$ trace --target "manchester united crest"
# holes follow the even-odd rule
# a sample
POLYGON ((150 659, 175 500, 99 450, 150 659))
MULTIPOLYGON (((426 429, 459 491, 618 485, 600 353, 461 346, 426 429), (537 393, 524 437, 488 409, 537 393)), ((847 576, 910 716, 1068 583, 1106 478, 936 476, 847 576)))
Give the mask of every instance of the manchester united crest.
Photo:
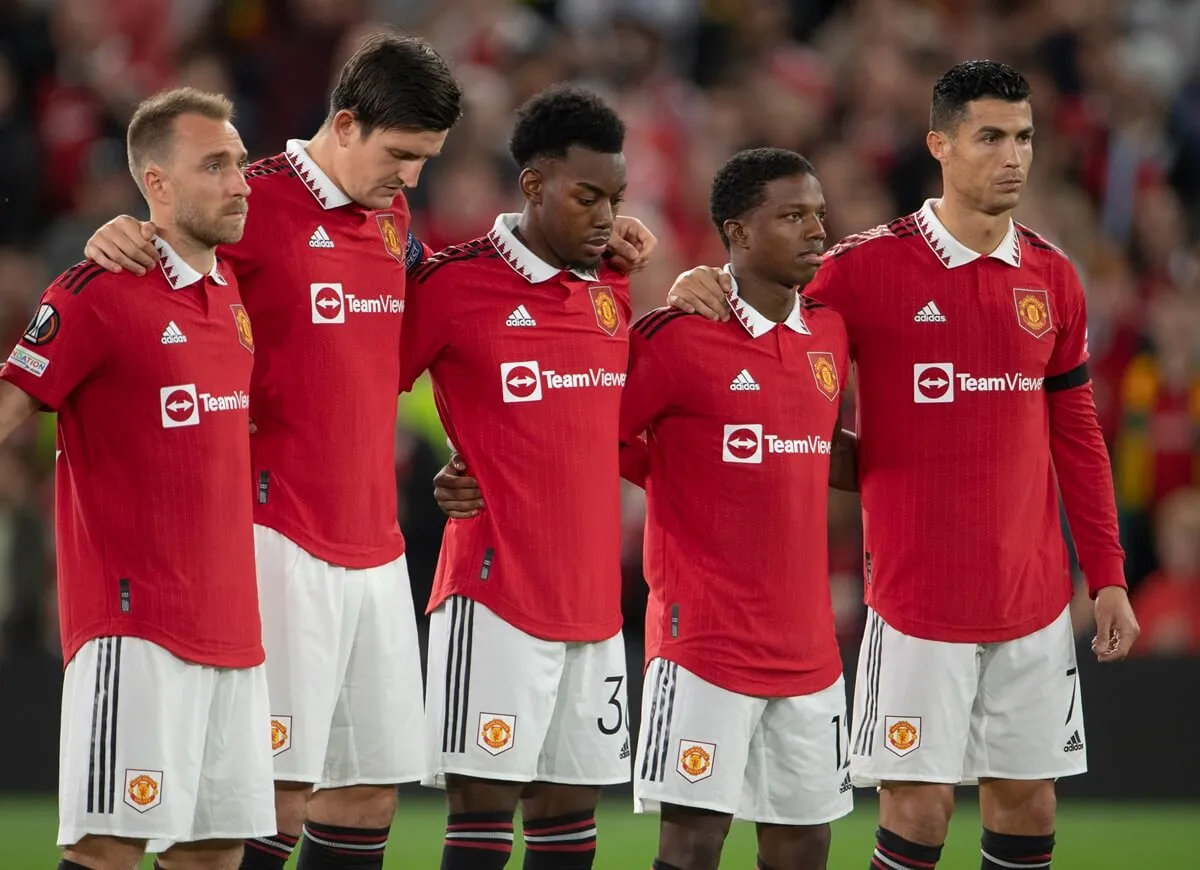
POLYGON ((405 247, 397 226, 394 214, 390 212, 381 212, 376 215, 377 222, 387 251, 400 265, 405 265, 405 247))
POLYGON ((920 747, 921 735, 921 717, 896 717, 886 716, 885 721, 885 742, 888 749, 895 754, 902 757, 914 751, 920 747))
POLYGON ((250 317, 242 304, 232 304, 231 306, 240 343, 250 352, 254 353, 254 343, 250 317))
POLYGON ((125 804, 140 813, 144 813, 159 805, 161 798, 162 771, 127 769, 125 773, 125 793, 122 798, 125 804))
POLYGON ((690 782, 694 783, 710 777, 715 757, 716 744, 682 740, 679 744, 679 754, 677 764, 677 772, 690 782))
POLYGON ((607 286, 594 286, 589 288, 598 326, 611 336, 615 336, 620 324, 620 317, 615 298, 612 293, 611 288, 607 286))
POLYGON ((829 352, 809 351, 808 356, 818 390, 831 402, 836 398, 840 390, 840 386, 834 356, 829 352))
POLYGON ((291 736, 292 716, 274 716, 271 720, 271 739, 273 755, 278 755, 288 750, 291 744, 291 736))
POLYGON ((1021 328, 1036 338, 1040 338, 1052 330, 1053 326, 1049 304, 1047 290, 1014 288, 1014 298, 1018 322, 1021 328))
POLYGON ((485 751, 494 756, 498 755, 512 748, 515 729, 515 716, 499 714, 481 713, 479 719, 479 728, 477 738, 477 745, 485 751))

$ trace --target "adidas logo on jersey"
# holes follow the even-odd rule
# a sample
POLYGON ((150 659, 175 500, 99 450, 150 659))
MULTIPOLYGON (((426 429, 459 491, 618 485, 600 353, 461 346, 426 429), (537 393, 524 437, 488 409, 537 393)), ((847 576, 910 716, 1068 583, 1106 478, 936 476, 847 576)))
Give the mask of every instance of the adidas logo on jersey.
POLYGON ((730 385, 730 391, 757 391, 762 390, 760 386, 746 369, 742 369, 739 373, 733 380, 730 385))
POLYGON ((170 321, 167 326, 163 331, 161 338, 161 344, 166 345, 187 343, 187 339, 174 321, 170 321))
POLYGON ((845 793, 851 790, 853 786, 850 775, 848 771, 839 789, 839 794, 845 793))
POLYGON ((940 311, 935 302, 931 300, 914 316, 914 322, 921 323, 946 323, 946 318, 940 311))
POLYGON ((536 321, 530 314, 524 305, 519 305, 508 317, 504 324, 509 327, 532 327, 536 326, 536 321))
POLYGON ((309 242, 309 246, 313 248, 334 248, 334 243, 323 227, 319 225, 311 236, 309 242))
POLYGON ((1084 743, 1080 736, 1078 730, 1075 730, 1064 746, 1063 751, 1068 753, 1078 751, 1082 751, 1084 748, 1084 743))

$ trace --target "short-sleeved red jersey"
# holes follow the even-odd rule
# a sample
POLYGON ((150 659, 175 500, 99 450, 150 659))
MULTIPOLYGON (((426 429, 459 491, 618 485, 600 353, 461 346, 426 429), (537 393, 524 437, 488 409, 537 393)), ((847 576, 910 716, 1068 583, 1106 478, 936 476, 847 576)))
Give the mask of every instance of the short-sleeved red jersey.
POLYGON ((804 695, 829 687, 842 672, 830 597, 826 528, 830 456, 848 364, 847 338, 840 318, 829 309, 800 297, 784 324, 776 324, 738 298, 735 288, 730 304, 736 316, 721 324, 665 308, 647 314, 631 329, 631 365, 622 403, 621 440, 630 444, 644 432, 649 456, 643 569, 650 589, 646 621, 646 655, 674 661, 711 683, 740 694, 774 697, 804 695))
POLYGON ((620 525, 618 447, 620 397, 628 362, 629 295, 626 277, 603 265, 597 274, 560 270, 539 259, 514 235, 518 215, 501 215, 489 236, 438 253, 412 273, 402 355, 401 387, 406 390, 426 368, 431 372, 437 406, 443 425, 482 488, 487 508, 474 518, 451 520, 444 534, 430 611, 454 594, 478 601, 527 634, 551 640, 596 642, 620 631, 620 525))
POLYGON ((59 276, 42 297, 40 307, 0 375, 57 413, 56 519, 61 635, 65 662, 89 639, 113 635, 145 638, 187 661, 219 667, 250 667, 264 661, 255 570, 251 504, 245 496, 250 463, 248 406, 255 339, 235 281, 223 263, 201 276, 159 239, 160 268, 142 277, 110 273, 92 263, 80 263, 59 276))
POLYGON ((939 221, 930 202, 918 212, 837 245, 805 292, 843 314, 849 336, 857 383, 859 473, 863 505, 868 603, 891 625, 910 635, 950 642, 992 642, 1023 636, 1049 624, 1068 604, 1072 591, 1058 509, 1055 470, 1083 568, 1093 589, 1123 583, 1111 475, 1086 372, 1086 319, 1082 286, 1065 254, 1015 222, 993 254, 983 257, 960 244, 939 221))
POLYGON ((258 433, 252 438, 254 522, 275 529, 318 558, 348 568, 365 568, 387 563, 401 556, 405 545, 398 526, 394 455, 399 346, 405 294, 405 268, 421 259, 424 249, 409 233, 410 218, 404 197, 398 194, 390 210, 370 211, 351 201, 309 157, 303 141, 292 140, 284 153, 253 164, 246 174, 253 195, 243 240, 219 250, 238 276, 245 305, 256 326, 258 346, 251 391, 252 414, 258 433))

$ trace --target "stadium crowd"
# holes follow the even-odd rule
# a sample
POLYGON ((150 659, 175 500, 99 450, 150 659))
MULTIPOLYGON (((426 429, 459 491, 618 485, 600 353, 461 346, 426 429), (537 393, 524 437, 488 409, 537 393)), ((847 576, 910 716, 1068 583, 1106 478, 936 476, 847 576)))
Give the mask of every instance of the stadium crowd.
MULTIPOLYGON (((1102 424, 1113 460, 1128 575, 1143 632, 1136 653, 1200 653, 1200 68, 1191 49, 1200 39, 1199 0, 1073 0, 1002 2, 977 0, 548 0, 0 0, 0 337, 15 344, 48 280, 77 261, 93 229, 116 213, 145 213, 125 163, 123 132, 134 104, 160 88, 181 84, 230 94, 252 159, 278 151, 289 134, 319 127, 332 76, 365 32, 387 22, 427 36, 452 63, 466 90, 468 112, 410 196, 416 233, 434 249, 484 233, 498 211, 512 210, 515 171, 505 151, 513 108, 555 80, 580 80, 604 92, 628 124, 629 195, 624 209, 652 227, 661 242, 652 264, 633 281, 635 315, 660 305, 675 274, 697 263, 721 264, 725 255, 707 219, 707 191, 715 169, 738 148, 764 144, 799 150, 812 159, 828 199, 830 240, 914 210, 937 189, 938 173, 924 146, 930 86, 942 69, 965 57, 993 57, 1018 65, 1034 86, 1037 160, 1016 217, 1069 252, 1088 292, 1091 365, 1102 424)), ((53 424, 43 418, 0 449, 0 653, 24 644, 56 649, 52 510, 53 424)), ((397 479, 415 597, 424 607, 443 521, 430 496, 430 480, 444 459, 444 442, 427 390, 401 404, 397 479)), ((859 510, 855 496, 832 493, 829 531, 835 602, 845 643, 855 644, 862 628, 859 510)), ((640 496, 629 489, 625 545, 627 625, 639 631, 645 595, 640 574, 640 496)), ((1091 637, 1090 608, 1079 607, 1079 636, 1091 637)))

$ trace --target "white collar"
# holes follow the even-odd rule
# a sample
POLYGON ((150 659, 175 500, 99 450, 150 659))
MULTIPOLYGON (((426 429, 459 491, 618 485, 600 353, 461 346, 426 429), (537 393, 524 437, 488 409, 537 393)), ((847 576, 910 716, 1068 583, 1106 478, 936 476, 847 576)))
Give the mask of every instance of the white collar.
POLYGON ((761 337, 780 325, 785 326, 802 335, 812 335, 802 315, 802 305, 798 292, 794 304, 786 319, 781 324, 771 320, 740 298, 737 281, 732 271, 731 265, 727 264, 724 269, 731 279, 730 307, 736 317, 753 339, 761 337))
MULTIPOLYGON (((544 261, 530 250, 517 236, 515 232, 521 214, 513 213, 499 214, 488 237, 498 252, 511 268, 531 283, 542 283, 552 279, 563 271, 544 261)), ((597 272, 571 268, 571 273, 587 281, 598 281, 597 272)))
MULTIPOLYGON (((152 240, 159 253, 159 265, 170 286, 175 290, 183 289, 201 280, 204 276, 186 263, 166 241, 156 235, 152 240)), ((217 259, 214 255, 214 264, 208 275, 217 284, 226 285, 226 281, 219 271, 217 259)))
MULTIPOLYGON (((950 233, 936 215, 933 206, 935 200, 931 199, 925 201, 922 207, 915 215, 917 225, 930 248, 941 261, 945 267, 951 269, 965 265, 978 259, 983 255, 966 247, 950 233)), ((1018 233, 1014 222, 1010 219, 1007 233, 996 248, 987 256, 1004 262, 1014 267, 1020 267, 1021 259, 1021 248, 1018 233)))
POLYGON ((328 210, 351 204, 352 200, 316 163, 306 150, 310 140, 291 139, 287 141, 286 156, 300 178, 324 209, 328 210))

